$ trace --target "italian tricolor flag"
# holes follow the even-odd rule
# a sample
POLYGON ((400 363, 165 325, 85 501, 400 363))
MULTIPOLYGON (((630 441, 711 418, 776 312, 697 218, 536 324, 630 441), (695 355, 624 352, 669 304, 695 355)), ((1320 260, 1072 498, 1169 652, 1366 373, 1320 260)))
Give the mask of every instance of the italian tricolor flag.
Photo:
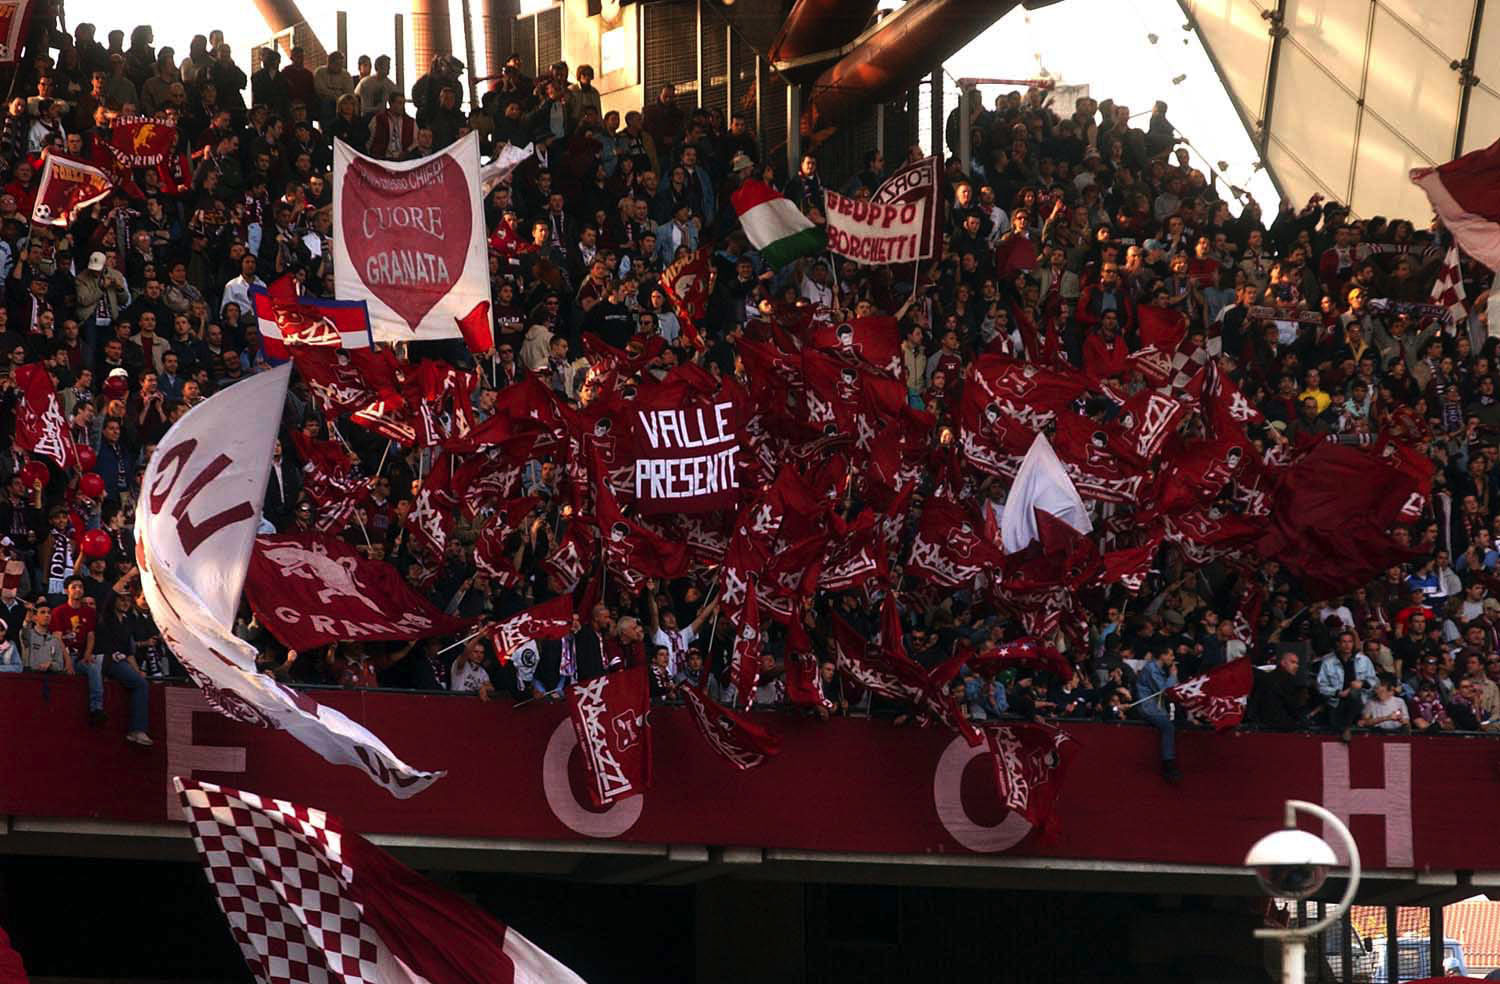
POLYGON ((778 269, 798 258, 818 253, 826 248, 825 232, 816 226, 790 201, 760 180, 747 178, 730 197, 749 241, 771 268, 778 269))

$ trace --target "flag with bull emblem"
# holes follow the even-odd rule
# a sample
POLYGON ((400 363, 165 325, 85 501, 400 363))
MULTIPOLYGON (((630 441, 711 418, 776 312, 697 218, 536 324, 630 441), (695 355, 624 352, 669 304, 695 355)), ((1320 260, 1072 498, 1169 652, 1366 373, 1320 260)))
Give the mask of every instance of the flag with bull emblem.
POLYGON ((713 275, 708 249, 704 248, 672 263, 661 274, 661 287, 679 315, 684 339, 694 348, 702 349, 704 345, 698 331, 698 324, 706 317, 709 293, 713 285, 713 275))
POLYGON ((141 116, 118 117, 111 125, 107 147, 114 155, 120 166, 126 168, 155 167, 163 162, 177 142, 177 125, 169 119, 141 116))
POLYGON ((680 689, 699 732, 714 752, 721 758, 742 772, 760 765, 780 752, 780 741, 778 737, 744 715, 736 713, 714 701, 697 685, 690 683, 680 689))

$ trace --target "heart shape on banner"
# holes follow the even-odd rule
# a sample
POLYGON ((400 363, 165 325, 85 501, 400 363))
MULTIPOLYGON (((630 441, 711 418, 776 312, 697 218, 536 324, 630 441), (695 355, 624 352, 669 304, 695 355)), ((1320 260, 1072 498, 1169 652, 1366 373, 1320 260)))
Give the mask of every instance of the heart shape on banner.
POLYGON ((400 316, 415 333, 425 317, 462 278, 473 226, 470 191, 462 166, 448 153, 418 167, 399 172, 358 156, 350 162, 341 191, 341 218, 344 251, 357 276, 371 294, 400 316))

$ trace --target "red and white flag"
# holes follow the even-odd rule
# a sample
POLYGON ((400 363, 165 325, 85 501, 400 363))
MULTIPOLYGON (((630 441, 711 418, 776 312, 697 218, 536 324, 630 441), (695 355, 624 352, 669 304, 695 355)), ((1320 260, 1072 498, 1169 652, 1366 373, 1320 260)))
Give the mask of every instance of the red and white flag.
POLYGON ((407 162, 384 162, 361 155, 339 139, 334 142, 333 193, 333 230, 336 296, 367 303, 377 342, 428 340, 460 337, 458 321, 490 297, 488 257, 480 189, 478 136, 472 132, 433 154, 407 162))
POLYGON ((645 792, 652 782, 651 735, 648 718, 650 697, 649 670, 644 663, 639 666, 616 671, 573 685, 568 691, 569 713, 582 754, 590 799, 596 807, 603 808, 619 800, 645 792))
POLYGON ((998 795, 1002 804, 1023 817, 1035 828, 1046 830, 1054 827, 1053 810, 1069 765, 1077 750, 1076 742, 1059 729, 1040 724, 1025 723, 994 726, 983 730, 992 758, 998 795))
POLYGON ((752 578, 747 581, 743 605, 739 610, 731 658, 731 677, 735 690, 736 700, 740 708, 748 708, 753 704, 761 672, 762 644, 756 579, 752 578))
POLYGON ((66 420, 61 410, 55 387, 48 372, 41 363, 28 363, 15 368, 13 377, 20 399, 17 405, 14 437, 16 446, 31 453, 50 458, 65 470, 77 464, 77 452, 66 420))
POLYGON ((550 600, 531 607, 506 619, 490 623, 487 632, 495 648, 498 660, 503 664, 508 661, 510 654, 529 640, 559 640, 571 632, 574 614, 573 601, 569 594, 561 594, 550 600))
POLYGON ((81 211, 108 196, 115 186, 110 175, 98 167, 48 151, 44 154, 41 177, 37 190, 31 218, 34 223, 62 226, 69 226, 81 211))
POLYGON ((708 298, 713 285, 713 271, 709 259, 709 250, 705 248, 668 265, 663 272, 660 280, 663 291, 674 307, 680 319, 683 339, 694 348, 701 349, 704 345, 697 327, 707 316, 708 298))
POLYGON ((1253 681, 1254 670, 1250 658, 1240 658, 1221 665, 1166 690, 1165 696, 1212 725, 1217 732, 1236 726, 1242 720, 1253 681))
POLYGON ((583 979, 514 930, 465 899, 434 884, 343 826, 342 820, 319 809, 191 779, 173 777, 180 805, 211 887, 254 978, 262 984, 582 984, 583 979))
POLYGON ((322 346, 352 350, 371 348, 372 334, 367 305, 362 301, 346 301, 309 297, 284 296, 274 283, 271 289, 251 288, 250 297, 266 356, 275 363, 291 358, 287 345, 322 346))
POLYGON ((1463 251, 1491 269, 1500 269, 1500 140, 1488 147, 1474 151, 1439 166, 1412 169, 1409 179, 1425 192, 1443 225, 1452 233, 1463 251))
POLYGON ((1447 309, 1450 326, 1456 326, 1465 322, 1468 316, 1465 291, 1462 274, 1460 253, 1457 245, 1450 245, 1431 291, 1431 303, 1447 309))
POLYGON ((700 733, 713 751, 731 765, 742 771, 761 765, 780 752, 780 738, 747 717, 724 707, 712 699, 697 685, 690 683, 680 689, 700 733))
POLYGON ((143 593, 163 639, 213 707, 237 721, 284 730, 331 763, 354 766, 399 799, 417 794, 444 774, 412 769, 364 726, 257 671, 257 649, 233 633, 269 476, 272 452, 291 369, 288 365, 257 374, 208 398, 179 419, 165 435, 146 469, 136 510, 136 555, 143 593))
POLYGON ((1040 542, 1045 552, 1052 552, 1057 534, 1087 537, 1093 530, 1092 522, 1077 490, 1044 434, 1037 434, 1021 465, 1006 500, 1001 519, 1002 543, 1007 554, 1018 553, 1034 542, 1040 542))
POLYGON ((259 622, 282 644, 299 652, 349 640, 402 641, 459 633, 470 627, 473 621, 447 615, 414 591, 390 563, 366 558, 342 540, 314 533, 287 533, 257 537, 245 583, 245 594, 259 622))

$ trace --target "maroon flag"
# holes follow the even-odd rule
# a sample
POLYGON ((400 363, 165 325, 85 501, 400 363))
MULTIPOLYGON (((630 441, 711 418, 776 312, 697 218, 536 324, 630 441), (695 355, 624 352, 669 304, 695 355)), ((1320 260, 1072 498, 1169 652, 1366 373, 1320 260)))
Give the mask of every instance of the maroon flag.
POLYGON ((812 708, 826 714, 834 708, 823 690, 819 663, 812 642, 799 617, 793 617, 787 627, 784 680, 787 699, 793 705, 812 708))
POLYGON ((604 480, 604 468, 595 456, 595 490, 596 512, 603 540, 606 567, 632 587, 638 587, 648 577, 670 579, 680 577, 689 572, 690 562, 685 544, 671 540, 632 520, 626 518, 604 480))
POLYGON ((1255 643, 1255 632, 1266 596, 1265 586, 1259 583, 1250 583, 1243 589, 1233 620, 1234 636, 1248 647, 1253 647, 1255 643))
POLYGON ((842 618, 835 613, 831 619, 832 629, 831 639, 837 667, 841 673, 858 685, 888 699, 910 703, 919 702, 926 688, 926 681, 919 666, 913 665, 917 672, 900 674, 876 653, 872 653, 869 644, 842 618))
POLYGON ((1145 577, 1149 574, 1154 557, 1164 538, 1159 528, 1141 544, 1104 553, 1099 557, 1101 566, 1095 577, 1095 583, 1104 586, 1119 583, 1130 591, 1139 591, 1144 584, 1145 577))
POLYGON ((301 651, 349 640, 412 640, 463 632, 473 621, 446 615, 411 589, 392 564, 363 557, 343 541, 311 532, 260 536, 256 539, 245 583, 245 594, 259 622, 283 645, 301 651))
POLYGON ((543 562, 543 567, 558 580, 563 590, 573 591, 593 566, 596 558, 599 538, 596 527, 589 521, 576 517, 568 523, 557 544, 543 562))
POLYGON ((497 657, 502 665, 507 662, 511 653, 528 641, 561 639, 572 631, 574 613, 572 597, 567 594, 561 594, 550 600, 531 607, 506 619, 490 623, 486 630, 495 648, 497 657))
POLYGON ((942 588, 970 587, 977 575, 992 570, 996 577, 1005 563, 1005 553, 979 535, 983 527, 959 504, 935 493, 925 501, 907 567, 908 572, 942 588))
POLYGON ((166 119, 138 116, 118 117, 111 123, 108 147, 120 165, 126 168, 155 167, 163 162, 176 144, 177 136, 177 125, 166 119))
POLYGON ((102 170, 89 164, 48 151, 44 154, 41 177, 33 207, 31 219, 36 223, 60 226, 69 226, 82 210, 108 196, 114 186, 110 176, 102 170))
POLYGON ((490 302, 485 300, 480 302, 466 315, 455 320, 466 345, 473 354, 483 356, 495 348, 493 322, 490 316, 490 302))
POLYGON ((696 253, 673 262, 662 273, 660 281, 664 293, 672 303, 680 318, 683 338, 692 348, 701 349, 705 347, 698 331, 698 325, 707 315, 708 297, 713 285, 713 270, 709 260, 709 249, 705 247, 696 253))
POLYGON ((1390 535, 1390 528, 1417 521, 1431 493, 1432 463, 1420 452, 1390 441, 1376 447, 1357 447, 1322 441, 1292 466, 1278 473, 1268 530, 1256 546, 1262 556, 1279 560, 1302 580, 1314 599, 1330 597, 1366 583, 1387 567, 1410 558, 1410 551, 1390 535))
POLYGON ((463 371, 436 360, 424 359, 414 367, 407 367, 403 396, 413 434, 413 442, 420 447, 428 447, 449 441, 463 441, 475 428, 472 397, 477 384, 477 374, 463 371))
POLYGON ((829 540, 817 579, 817 588, 826 591, 843 591, 862 586, 870 581, 887 578, 886 549, 874 513, 867 510, 861 516, 860 520, 829 540))
POLYGON ((1174 352, 1187 334, 1187 318, 1175 309, 1158 307, 1150 304, 1140 304, 1136 310, 1139 339, 1142 345, 1164 352, 1174 352))
POLYGON ((731 659, 731 677, 735 690, 736 700, 740 708, 747 709, 753 704, 761 670, 762 642, 760 632, 760 621, 756 582, 751 578, 745 590, 745 599, 739 611, 731 659))
MULTIPOLYGON (((216 899, 256 981, 295 984, 313 981, 438 981, 456 984, 584 984, 579 977, 514 930, 475 905, 425 879, 344 826, 339 818, 315 808, 186 778, 172 778, 188 828, 216 899)), ((0 980, 10 981, 0 958, 0 980)))
POLYGON ((527 496, 502 504, 490 522, 482 528, 474 546, 476 569, 499 582, 499 586, 508 588, 519 586, 521 579, 510 557, 506 555, 505 544, 523 521, 541 501, 537 496, 527 496))
POLYGON ((1045 725, 1027 723, 995 726, 983 730, 993 761, 997 791, 1001 803, 1047 834, 1056 828, 1053 812, 1066 772, 1077 749, 1076 743, 1060 730, 1045 725))
POLYGON ((1033 637, 1024 637, 1001 645, 989 653, 973 653, 965 660, 978 672, 987 677, 1010 668, 1026 668, 1036 670, 1046 670, 1065 683, 1074 675, 1074 665, 1053 646, 1033 637))
POLYGON ((643 663, 637 667, 611 672, 573 686, 568 690, 569 712, 583 758, 591 801, 598 809, 645 791, 651 786, 651 733, 648 718, 650 693, 648 667, 643 663))
POLYGON ((453 524, 453 507, 458 503, 451 489, 451 476, 452 456, 441 452, 434 461, 428 474, 423 478, 413 506, 405 521, 405 528, 411 538, 411 545, 418 550, 439 558, 443 556, 449 532, 453 524))
POLYGON ((14 441, 17 447, 34 454, 51 458, 62 469, 73 468, 77 462, 77 453, 67 422, 62 413, 54 385, 48 372, 41 363, 27 363, 14 369, 13 379, 20 396, 16 409, 14 441))
POLYGON ((362 482, 352 471, 357 460, 351 451, 339 442, 318 440, 310 437, 299 428, 291 430, 291 439, 298 456, 302 461, 303 486, 314 503, 321 507, 346 501, 360 489, 362 482))
POLYGON ((780 738, 743 715, 726 708, 714 701, 697 685, 689 683, 680 689, 700 733, 713 751, 736 769, 743 771, 764 764, 767 759, 780 753, 780 738))
POLYGON ((809 343, 814 347, 826 352, 840 354, 850 359, 856 359, 873 368, 892 377, 904 378, 904 363, 901 353, 900 326, 895 318, 883 315, 871 315, 835 325, 828 322, 814 322, 809 343))
POLYGON ((1500 189, 1500 140, 1488 147, 1476 150, 1436 167, 1424 167, 1411 170, 1409 176, 1427 195, 1443 225, 1452 233, 1463 251, 1493 269, 1500 269, 1500 189))
POLYGON ((1212 725, 1216 731, 1226 730, 1240 723, 1243 717, 1253 680, 1254 669, 1249 658, 1240 658, 1221 665, 1166 690, 1165 696, 1212 725))

